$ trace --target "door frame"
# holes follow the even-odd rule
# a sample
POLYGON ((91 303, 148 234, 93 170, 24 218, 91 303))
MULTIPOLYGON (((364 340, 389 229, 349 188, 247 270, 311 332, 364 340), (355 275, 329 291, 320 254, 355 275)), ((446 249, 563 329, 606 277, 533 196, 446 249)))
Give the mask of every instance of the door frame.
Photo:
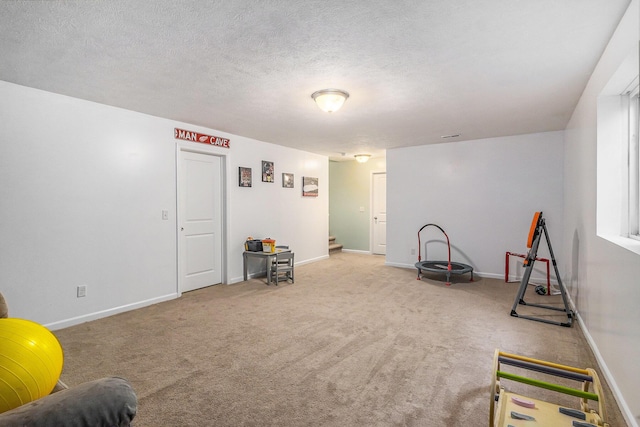
POLYGON ((372 170, 370 173, 370 210, 369 208, 370 216, 370 232, 369 241, 370 239, 369 252, 370 254, 374 254, 373 247, 374 249, 374 222, 373 218, 374 214, 374 175, 384 174, 386 179, 387 174, 386 170, 372 170))
POLYGON ((228 265, 227 249, 229 246, 229 232, 228 228, 229 208, 227 201, 228 199, 228 185, 231 181, 228 176, 230 169, 230 157, 228 153, 214 147, 204 146, 200 147, 186 142, 176 141, 176 151, 175 155, 176 173, 176 179, 175 183, 176 197, 175 201, 176 217, 175 231, 176 241, 176 292, 179 298, 182 294, 182 281, 180 263, 180 255, 182 247, 179 226, 181 222, 180 214, 180 178, 182 171, 182 165, 180 159, 180 153, 184 151, 200 154, 215 156, 221 158, 221 223, 222 234, 221 239, 221 285, 229 284, 228 275, 229 270, 228 265))

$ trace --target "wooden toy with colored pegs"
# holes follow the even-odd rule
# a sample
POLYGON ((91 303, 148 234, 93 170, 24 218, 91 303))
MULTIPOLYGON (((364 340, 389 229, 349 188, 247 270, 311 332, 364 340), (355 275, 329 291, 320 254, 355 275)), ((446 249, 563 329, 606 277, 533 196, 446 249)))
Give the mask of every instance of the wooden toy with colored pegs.
POLYGON ((496 349, 493 364, 493 379, 491 387, 491 397, 489 421, 490 427, 525 426, 530 426, 532 421, 541 426, 554 426, 591 425, 601 427, 610 427, 606 422, 604 395, 597 373, 591 368, 582 369, 512 354, 502 352, 496 349), (579 409, 568 408, 534 398, 506 391, 501 380, 508 380, 577 397, 579 398, 579 409), (583 386, 579 389, 560 385, 507 372, 503 369, 504 365, 542 373, 547 375, 581 382, 583 386), (590 401, 597 403, 597 408, 593 408, 588 405, 590 401))

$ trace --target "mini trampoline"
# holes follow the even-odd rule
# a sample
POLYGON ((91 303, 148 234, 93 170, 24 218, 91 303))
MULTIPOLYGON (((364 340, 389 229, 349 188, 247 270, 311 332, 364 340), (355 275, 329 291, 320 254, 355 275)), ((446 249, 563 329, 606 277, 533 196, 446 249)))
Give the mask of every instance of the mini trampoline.
POLYGON ((418 262, 414 265, 418 270, 417 280, 421 280, 421 275, 423 272, 444 273, 446 274, 446 285, 450 287, 450 278, 451 274, 459 275, 467 273, 470 273, 470 281, 473 281, 473 268, 467 264, 451 261, 451 253, 449 237, 441 227, 435 224, 425 224, 418 232, 418 262), (445 236, 447 240, 448 252, 448 261, 421 261, 421 252, 420 231, 429 226, 433 226, 439 229, 445 236))

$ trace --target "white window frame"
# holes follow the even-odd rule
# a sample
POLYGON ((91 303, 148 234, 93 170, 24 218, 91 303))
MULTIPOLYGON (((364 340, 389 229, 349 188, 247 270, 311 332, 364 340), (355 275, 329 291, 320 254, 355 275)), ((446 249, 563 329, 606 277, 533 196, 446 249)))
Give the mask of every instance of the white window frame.
POLYGON ((638 240, 640 240, 640 149, 639 134, 640 108, 638 95, 639 89, 637 78, 635 82, 635 87, 628 92, 628 109, 629 113, 628 122, 629 126, 628 135, 628 231, 627 237, 638 240))
POLYGON ((630 207, 635 197, 636 190, 640 185, 637 179, 630 181, 640 167, 640 162, 635 155, 634 135, 638 133, 629 130, 638 128, 630 122, 638 123, 637 109, 632 106, 632 96, 638 89, 640 79, 638 65, 640 58, 640 51, 636 45, 623 60, 602 89, 597 98, 596 159, 596 235, 620 247, 640 255, 640 236, 636 231, 636 211, 630 207), (636 170, 634 165, 639 165, 636 170))

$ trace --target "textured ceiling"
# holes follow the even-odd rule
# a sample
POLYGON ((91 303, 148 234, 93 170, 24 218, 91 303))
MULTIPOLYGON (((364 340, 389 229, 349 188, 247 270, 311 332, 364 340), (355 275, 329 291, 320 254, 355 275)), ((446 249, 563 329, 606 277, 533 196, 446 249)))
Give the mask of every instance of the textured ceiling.
POLYGON ((380 154, 389 148, 564 129, 583 88, 630 0, 345 0, 121 1, 5 1, 0 2, 0 79, 10 82, 202 126, 338 158, 351 158, 357 152, 380 154), (335 87, 351 93, 342 111, 330 114, 318 110, 310 96, 316 90, 335 87), (441 135, 460 134, 459 138, 441 139, 441 135))

